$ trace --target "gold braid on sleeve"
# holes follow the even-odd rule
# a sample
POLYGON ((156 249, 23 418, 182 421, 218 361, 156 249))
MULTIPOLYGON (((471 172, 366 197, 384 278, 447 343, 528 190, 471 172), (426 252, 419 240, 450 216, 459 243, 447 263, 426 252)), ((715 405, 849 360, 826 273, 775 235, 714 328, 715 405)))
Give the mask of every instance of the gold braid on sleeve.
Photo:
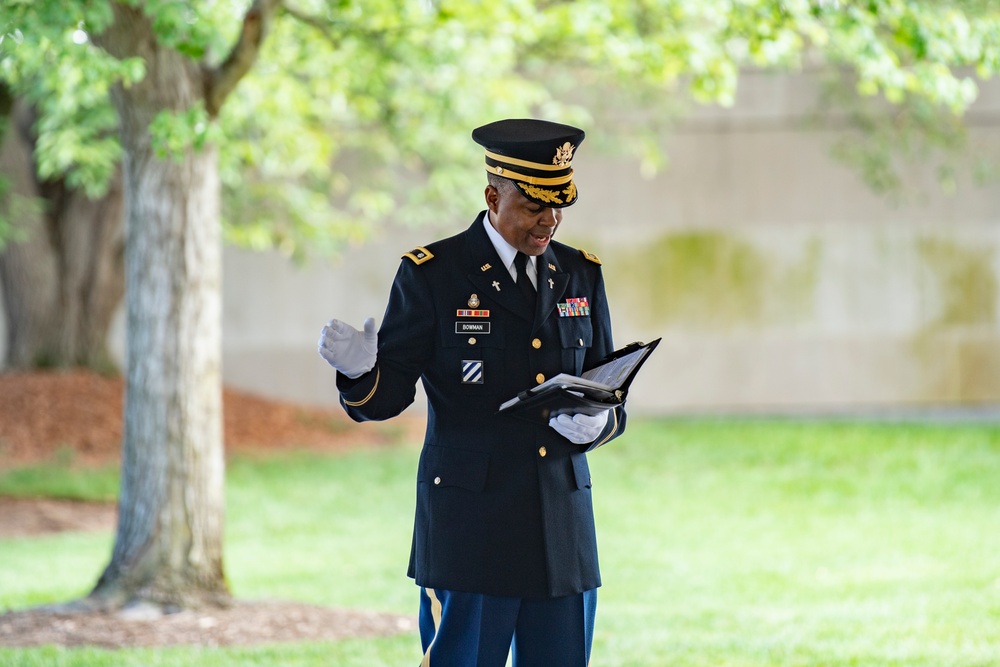
POLYGON ((351 407, 356 407, 366 404, 373 396, 377 389, 380 377, 380 369, 377 369, 376 378, 375 383, 368 395, 358 401, 344 401, 345 405, 351 407))

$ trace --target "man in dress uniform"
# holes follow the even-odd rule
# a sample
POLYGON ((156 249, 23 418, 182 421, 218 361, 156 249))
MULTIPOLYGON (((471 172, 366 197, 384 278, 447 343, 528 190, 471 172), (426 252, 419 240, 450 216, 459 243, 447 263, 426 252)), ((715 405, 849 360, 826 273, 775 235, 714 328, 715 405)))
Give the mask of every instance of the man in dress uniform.
POLYGON ((610 317, 599 257, 552 240, 567 207, 577 202, 571 159, 586 135, 578 128, 540 120, 501 120, 475 129, 471 138, 485 148, 486 208, 466 231, 403 254, 379 332, 370 317, 361 331, 332 319, 320 334, 319 352, 336 371, 341 403, 353 420, 384 420, 397 415, 414 401, 416 381, 422 381, 428 400, 427 430, 418 466, 415 520, 408 574, 420 588, 419 626, 424 653, 423 665, 433 667, 503 667, 511 651, 515 667, 585 667, 589 662, 600 579, 587 453, 623 433, 625 412, 619 407, 596 415, 562 414, 546 422, 529 421, 497 412, 502 402, 558 373, 580 374, 614 350, 610 317))

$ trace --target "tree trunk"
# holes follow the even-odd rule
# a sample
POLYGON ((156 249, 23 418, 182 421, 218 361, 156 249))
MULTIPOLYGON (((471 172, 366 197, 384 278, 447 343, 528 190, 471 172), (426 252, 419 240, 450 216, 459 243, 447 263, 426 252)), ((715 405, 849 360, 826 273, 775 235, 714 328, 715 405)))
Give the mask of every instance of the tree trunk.
POLYGON ((89 599, 105 609, 142 601, 165 607, 186 608, 225 603, 230 599, 223 571, 222 549, 224 468, 221 422, 221 310, 220 191, 216 150, 212 147, 175 157, 159 158, 153 152, 148 131, 150 121, 162 109, 187 109, 203 95, 202 69, 174 51, 158 45, 149 22, 138 10, 114 2, 115 22, 97 41, 116 57, 137 56, 145 58, 147 73, 142 83, 114 90, 114 100, 121 122, 126 213, 126 247, 127 371, 119 520, 112 558, 89 599))
POLYGON ((105 197, 91 201, 82 191, 69 189, 63 181, 38 181, 33 157, 34 139, 31 128, 35 116, 26 105, 18 101, 12 108, 0 152, 0 172, 10 186, 2 202, 2 214, 10 220, 17 234, 0 250, 0 270, 7 335, 6 368, 87 366, 104 372, 115 368, 107 349, 107 339, 112 319, 124 293, 123 230, 123 200, 120 174, 116 174, 105 197))

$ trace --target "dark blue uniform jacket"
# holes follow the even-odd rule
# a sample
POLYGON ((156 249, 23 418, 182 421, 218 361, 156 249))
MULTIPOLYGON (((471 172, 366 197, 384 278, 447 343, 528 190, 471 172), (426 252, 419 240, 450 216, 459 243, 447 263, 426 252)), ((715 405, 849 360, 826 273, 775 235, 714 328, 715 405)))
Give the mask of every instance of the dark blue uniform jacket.
POLYGON ((614 409, 602 434, 591 445, 574 445, 548 426, 496 413, 502 402, 560 372, 578 374, 615 349, 600 263, 596 257, 554 241, 537 260, 538 295, 535 313, 531 311, 495 250, 483 226, 484 211, 467 231, 405 255, 397 272, 379 335, 377 366, 354 381, 338 373, 341 402, 355 421, 393 418, 414 401, 416 380, 421 379, 428 399, 428 423, 418 468, 415 521, 409 573, 420 586, 504 596, 557 597, 600 586, 589 468, 585 450, 594 449, 620 434, 626 425, 624 409, 614 409), (589 316, 580 307, 561 317, 556 304, 588 302, 589 316))

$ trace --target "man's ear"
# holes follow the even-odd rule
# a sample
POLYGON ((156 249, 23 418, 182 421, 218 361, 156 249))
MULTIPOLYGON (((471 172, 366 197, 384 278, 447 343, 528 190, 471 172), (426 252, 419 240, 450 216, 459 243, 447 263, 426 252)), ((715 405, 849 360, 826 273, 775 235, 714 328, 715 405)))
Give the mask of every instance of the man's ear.
POLYGON ((499 192, 493 185, 487 185, 484 192, 485 200, 488 208, 493 214, 497 213, 498 204, 500 196, 499 192))

